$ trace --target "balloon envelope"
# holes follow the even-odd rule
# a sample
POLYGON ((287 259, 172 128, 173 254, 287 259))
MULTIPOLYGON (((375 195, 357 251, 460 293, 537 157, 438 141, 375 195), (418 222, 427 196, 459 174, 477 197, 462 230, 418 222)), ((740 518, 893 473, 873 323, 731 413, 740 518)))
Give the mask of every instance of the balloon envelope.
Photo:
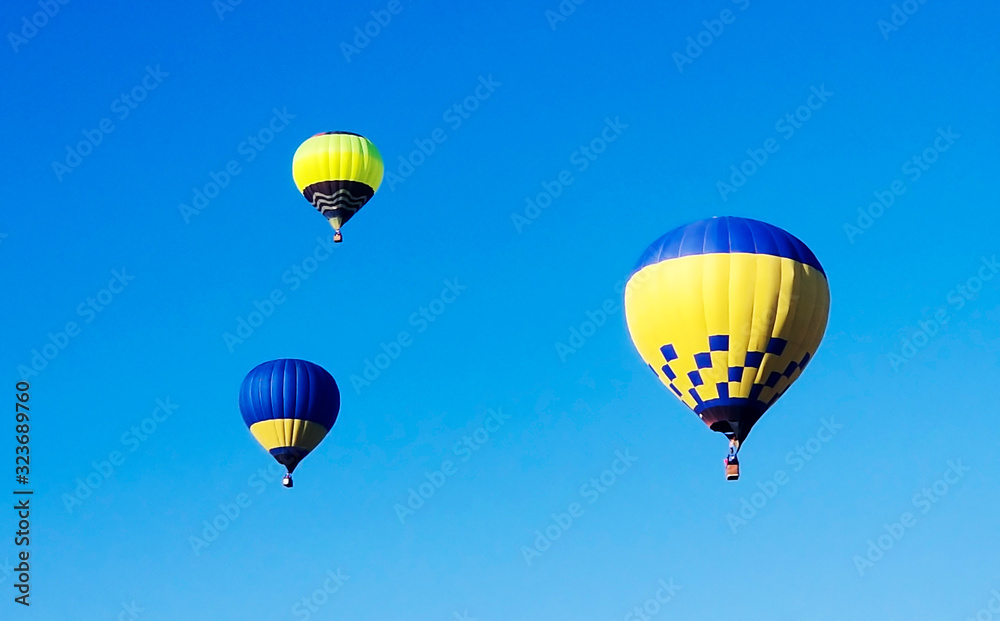
POLYGON ((336 421, 340 406, 340 393, 334 378, 320 366, 307 361, 292 359, 280 359, 263 363, 251 370, 242 382, 239 395, 239 406, 245 423, 260 444, 291 473, 302 459, 320 443, 336 421))
POLYGON ((292 172, 295 183, 306 199, 328 219, 336 231, 370 200, 380 185, 383 177, 384 167, 381 155, 373 143, 363 136, 346 132, 328 132, 314 135, 301 144, 293 156, 292 172))
POLYGON ((826 274, 813 253, 799 240, 778 227, 747 218, 719 217, 695 222, 669 232, 647 248, 625 287, 625 314, 630 335, 641 357, 670 391, 701 418, 713 430, 733 435, 742 443, 753 425, 799 376, 815 354, 827 325, 830 297, 826 274))

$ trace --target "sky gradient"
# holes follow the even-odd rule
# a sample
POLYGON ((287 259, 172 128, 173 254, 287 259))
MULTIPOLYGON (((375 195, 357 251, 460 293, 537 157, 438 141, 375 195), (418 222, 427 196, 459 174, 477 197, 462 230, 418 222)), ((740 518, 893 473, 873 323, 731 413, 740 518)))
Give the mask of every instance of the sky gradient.
MULTIPOLYGON (((0 562, 3 619, 405 619, 642 619, 701 620, 735 613, 745 620, 964 620, 987 608, 1000 585, 997 439, 990 429, 1000 348, 998 137, 1000 10, 995 3, 758 2, 634 3, 530 1, 500 6, 377 0, 340 8, 315 0, 275 8, 260 2, 114 3, 108 7, 11 0, 3 18, 3 121, 8 153, 0 198, 0 275, 4 283, 2 368, 11 387, 24 376, 31 383, 32 591, 30 610, 14 603, 13 578, 0 562), (726 484, 721 462, 727 446, 654 379, 628 340, 620 285, 649 243, 674 227, 715 214, 770 221, 807 243, 828 273, 832 301, 828 331, 809 369, 757 425, 741 453, 742 480, 726 484), (240 418, 236 391, 250 368, 279 356, 308 359, 331 371, 342 391, 342 414, 323 444, 298 467, 295 489, 287 491, 240 418), (334 129, 361 133, 378 145, 387 166, 384 184, 332 249, 329 227, 298 193, 291 177, 291 155, 307 136, 334 129), (563 347, 588 319, 601 324, 570 353, 563 347), (412 514, 399 510, 426 482, 434 490, 412 514), (536 539, 548 529, 560 535, 539 555, 536 539)), ((16 565, 13 538, 6 535, 0 558, 16 565)))

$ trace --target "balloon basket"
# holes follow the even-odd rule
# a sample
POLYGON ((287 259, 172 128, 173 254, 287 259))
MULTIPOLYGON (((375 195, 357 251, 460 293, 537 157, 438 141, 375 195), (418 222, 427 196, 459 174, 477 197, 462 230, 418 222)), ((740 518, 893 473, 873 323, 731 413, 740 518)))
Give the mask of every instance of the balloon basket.
POLYGON ((738 461, 731 462, 727 459, 725 464, 726 476, 727 481, 731 481, 738 480, 740 475, 739 469, 739 465, 738 461))

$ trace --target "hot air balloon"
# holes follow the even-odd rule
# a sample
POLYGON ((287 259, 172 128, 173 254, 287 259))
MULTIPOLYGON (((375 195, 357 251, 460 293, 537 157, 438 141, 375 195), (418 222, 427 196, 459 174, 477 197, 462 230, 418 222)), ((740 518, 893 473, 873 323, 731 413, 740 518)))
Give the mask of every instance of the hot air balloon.
POLYGON ((380 153, 371 141, 357 134, 346 132, 328 132, 314 135, 301 144, 293 156, 292 172, 295 183, 306 199, 327 218, 335 232, 334 242, 342 242, 341 227, 370 200, 381 184, 384 168, 380 153))
POLYGON ((725 434, 731 443, 726 463, 727 480, 739 479, 738 450, 754 425, 799 376, 815 355, 827 325, 830 297, 826 274, 817 259, 805 244, 784 230, 764 222, 738 217, 716 217, 682 226, 661 237, 646 249, 626 285, 624 307, 629 334, 641 357, 662 382, 712 430, 725 434))
POLYGON ((334 378, 320 366, 307 361, 292 359, 279 359, 260 364, 249 372, 242 383, 239 395, 239 407, 245 423, 254 437, 288 471, 283 480, 284 487, 292 487, 292 473, 301 460, 321 442, 336 421, 340 406, 340 393, 334 378))

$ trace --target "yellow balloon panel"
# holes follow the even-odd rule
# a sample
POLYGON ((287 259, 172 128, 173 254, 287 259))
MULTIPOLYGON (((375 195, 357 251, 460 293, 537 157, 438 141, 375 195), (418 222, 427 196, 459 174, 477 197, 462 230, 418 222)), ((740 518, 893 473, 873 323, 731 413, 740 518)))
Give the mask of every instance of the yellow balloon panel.
POLYGON ((323 439, 328 432, 327 428, 320 424, 312 421, 287 418, 276 418, 256 422, 249 429, 255 438, 266 450, 271 451, 282 448, 295 448, 308 452, 314 449, 323 439))
POLYGON ((815 353, 827 325, 830 299, 826 277, 820 270, 790 258, 764 254, 723 252, 676 257, 647 265, 631 276, 625 291, 625 313, 629 331, 638 352, 665 385, 690 408, 698 413, 712 406, 757 401, 761 412, 771 405, 799 375, 815 353))
POLYGON ((299 190, 304 192, 308 187, 325 182, 354 182, 365 185, 374 193, 382 182, 384 167, 382 158, 378 150, 372 142, 361 136, 348 133, 329 133, 314 136, 305 141, 298 149, 293 158, 293 177, 299 190))

